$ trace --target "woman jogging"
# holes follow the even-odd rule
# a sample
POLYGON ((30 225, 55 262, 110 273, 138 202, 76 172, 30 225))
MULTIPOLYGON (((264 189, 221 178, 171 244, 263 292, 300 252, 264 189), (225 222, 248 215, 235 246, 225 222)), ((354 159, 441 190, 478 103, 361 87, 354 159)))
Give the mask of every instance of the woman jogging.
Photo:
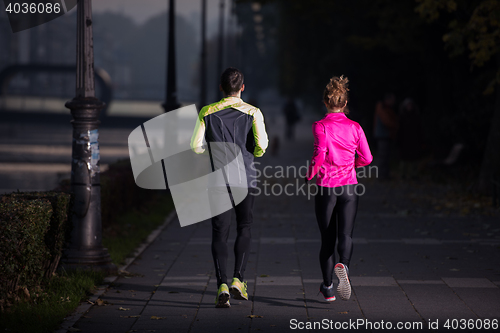
POLYGON ((320 291, 327 302, 335 300, 332 277, 334 271, 339 281, 337 291, 342 300, 349 300, 351 293, 351 287, 348 276, 348 269, 352 253, 352 236, 358 201, 356 190, 357 181, 355 168, 367 165, 372 161, 372 156, 363 130, 359 124, 347 118, 348 84, 348 79, 343 76, 331 78, 324 92, 323 100, 328 112, 324 118, 314 123, 312 127, 314 138, 314 152, 306 179, 310 180, 317 174, 318 193, 315 197, 315 212, 321 235, 320 263, 324 282, 320 286, 320 291), (338 238, 338 247, 339 261, 335 266, 335 246, 338 238))

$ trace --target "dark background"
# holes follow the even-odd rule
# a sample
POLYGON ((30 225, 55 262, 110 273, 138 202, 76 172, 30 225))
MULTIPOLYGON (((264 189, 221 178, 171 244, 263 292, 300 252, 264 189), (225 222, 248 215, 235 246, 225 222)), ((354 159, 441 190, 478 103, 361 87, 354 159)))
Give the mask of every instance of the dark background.
MULTIPOLYGON (((395 92, 398 106, 406 97, 415 100, 423 120, 425 158, 437 162, 445 158, 454 144, 461 143, 464 147, 454 167, 459 168, 450 181, 467 183, 471 190, 491 194, 491 181, 500 174, 499 131, 500 127, 499 60, 500 2, 496 0, 357 0, 272 0, 250 1, 226 1, 223 65, 240 67, 246 76, 247 88, 244 99, 263 105, 274 105, 277 111, 289 95, 297 98, 302 113, 319 118, 324 112, 322 92, 330 77, 343 74, 350 78, 350 117, 361 123, 373 146, 372 128, 375 105, 386 92, 395 92)), ((114 101, 153 101, 159 105, 165 97, 167 12, 161 10, 140 23, 126 12, 97 10, 94 14, 94 43, 95 65, 109 73, 112 81, 114 101)), ((14 64, 75 64, 75 10, 51 22, 17 34, 12 33, 3 7, 0 18, 0 70, 14 64)), ((200 12, 194 12, 189 16, 178 14, 176 20, 178 94, 181 104, 198 103, 200 91, 200 12)), ((8 95, 57 97, 66 102, 74 96, 74 76, 44 74, 31 76, 21 74, 12 79, 4 89, 8 95)), ((221 97, 216 95, 218 47, 218 1, 210 0, 207 39, 208 103, 221 97)), ((201 8, 201 1, 189 0, 189 5, 201 8)))

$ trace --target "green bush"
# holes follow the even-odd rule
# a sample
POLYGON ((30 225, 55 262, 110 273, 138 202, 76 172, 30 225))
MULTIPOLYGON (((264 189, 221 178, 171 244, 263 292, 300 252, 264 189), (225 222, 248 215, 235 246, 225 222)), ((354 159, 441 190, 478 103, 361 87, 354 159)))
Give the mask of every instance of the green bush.
POLYGON ((44 275, 43 265, 50 257, 50 253, 45 244, 45 235, 50 224, 50 220, 52 213, 52 207, 49 201, 45 199, 38 199, 26 201, 14 198, 0 203, 0 299, 5 299, 12 296, 17 290, 19 285, 29 289, 35 287, 44 275))
POLYGON ((18 192, 2 196, 0 208, 0 276, 0 299, 4 298, 9 294, 13 294, 21 287, 30 289, 37 285, 42 276, 48 277, 52 276, 58 265, 63 247, 69 230, 68 220, 70 205, 70 195, 62 192, 18 192))
POLYGON ((56 270, 60 259, 63 247, 67 239, 68 239, 71 228, 69 216, 70 216, 70 194, 61 192, 24 192, 13 193, 6 196, 23 200, 46 199, 52 204, 53 215, 51 215, 50 226, 45 236, 45 243, 50 253, 50 260, 44 263, 45 276, 50 277, 56 270))

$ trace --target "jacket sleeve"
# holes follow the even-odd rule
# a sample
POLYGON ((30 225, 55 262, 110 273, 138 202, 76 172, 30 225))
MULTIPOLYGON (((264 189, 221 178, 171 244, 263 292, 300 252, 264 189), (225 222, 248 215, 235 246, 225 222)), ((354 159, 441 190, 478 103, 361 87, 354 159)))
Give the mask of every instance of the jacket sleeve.
POLYGON ((318 122, 312 124, 312 128, 314 139, 314 149, 313 156, 311 160, 311 163, 309 167, 307 175, 307 179, 310 180, 317 174, 321 167, 325 159, 327 150, 326 141, 326 134, 325 130, 324 125, 318 122))
POLYGON ((359 125, 358 129, 358 133, 359 137, 358 145, 356 149, 357 156, 355 160, 355 168, 366 166, 372 162, 373 158, 363 129, 359 125))
POLYGON ((190 145, 192 150, 197 154, 203 154, 205 150, 203 147, 203 141, 205 134, 205 128, 206 128, 202 110, 198 116, 194 131, 192 136, 190 145))
POLYGON ((253 116, 252 130, 253 132, 255 142, 254 157, 261 157, 265 152, 268 146, 268 136, 265 128, 264 119, 263 115, 260 109, 257 109, 253 116))

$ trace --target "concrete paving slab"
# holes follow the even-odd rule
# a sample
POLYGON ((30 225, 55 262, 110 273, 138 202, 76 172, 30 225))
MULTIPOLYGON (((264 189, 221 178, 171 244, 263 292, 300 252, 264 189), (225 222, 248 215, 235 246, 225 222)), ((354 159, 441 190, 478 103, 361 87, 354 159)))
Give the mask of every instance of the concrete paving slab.
POLYGON ((352 276, 350 277, 351 285, 354 287, 392 287, 397 286, 397 284, 393 277, 368 277, 352 276))
POLYGON ((256 285, 259 286, 272 286, 270 287, 277 286, 302 286, 302 280, 300 276, 272 276, 262 277, 258 276, 256 279, 256 285))
POLYGON ((485 278, 457 278, 443 277, 442 279, 449 287, 454 288, 492 288, 499 289, 496 285, 489 280, 485 278))
POLYGON ((411 321, 419 321, 422 319, 415 310, 402 290, 398 287, 372 287, 361 286, 353 288, 360 307, 364 315, 367 319, 374 320, 411 321))
POLYGON ((477 317, 461 299, 447 285, 441 284, 428 285, 420 284, 403 284, 402 287, 410 301, 421 316, 426 320, 434 320, 438 319, 441 321, 454 318, 463 318, 468 319, 477 317))
POLYGON ((453 290, 460 298, 479 318, 488 319, 498 319, 500 322, 500 288, 468 288, 454 287, 453 290))
POLYGON ((445 282, 441 280, 397 280, 397 283, 400 285, 410 284, 410 285, 414 284, 421 285, 438 285, 445 284, 445 282))

